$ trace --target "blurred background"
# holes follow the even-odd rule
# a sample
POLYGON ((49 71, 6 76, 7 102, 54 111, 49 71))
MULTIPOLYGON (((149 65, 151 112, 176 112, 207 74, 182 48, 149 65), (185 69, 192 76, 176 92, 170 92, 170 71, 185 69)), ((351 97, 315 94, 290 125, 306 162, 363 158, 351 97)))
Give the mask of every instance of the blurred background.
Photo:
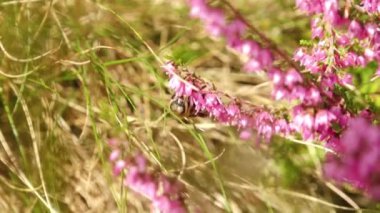
MULTIPOLYGON (((224 41, 211 38, 204 31, 200 22, 189 18, 186 1, 155 0, 0 0, 0 211, 6 212, 150 212, 148 200, 123 188, 122 179, 113 177, 108 159, 109 151, 107 141, 113 137, 125 142, 125 156, 141 151, 147 156, 156 170, 177 178, 187 186, 186 201, 190 212, 225 212, 229 208, 233 212, 353 212, 359 205, 363 212, 380 212, 380 206, 348 186, 338 187, 324 179, 321 167, 325 152, 323 148, 277 138, 270 143, 240 140, 236 129, 218 124, 207 118, 181 118, 170 112, 169 105, 172 96, 167 88, 167 80, 154 53, 163 61, 172 60, 179 62, 196 74, 214 83, 215 87, 229 94, 254 103, 283 108, 281 103, 273 103, 270 98, 271 88, 265 75, 243 73, 240 58, 227 48, 224 41)), ((293 0, 236 0, 230 2, 255 26, 291 55, 300 41, 310 37, 308 17, 296 12, 293 0)), ((220 1, 212 1, 212 5, 224 7, 220 1)), ((233 14, 226 8, 227 14, 233 14)))

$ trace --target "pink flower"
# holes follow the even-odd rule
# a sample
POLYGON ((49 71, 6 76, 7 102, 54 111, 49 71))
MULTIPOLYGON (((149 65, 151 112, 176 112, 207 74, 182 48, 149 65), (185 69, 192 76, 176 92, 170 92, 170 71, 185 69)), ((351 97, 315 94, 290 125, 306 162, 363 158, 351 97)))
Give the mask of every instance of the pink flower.
POLYGON ((315 124, 314 124, 316 129, 321 132, 326 131, 331 127, 331 122, 336 119, 336 116, 332 113, 327 110, 319 110, 315 117, 315 124))
POLYGON ((322 0, 296 0, 296 6, 301 10, 309 14, 318 13, 322 12, 323 11, 322 0))
POLYGON ((362 118, 351 119, 348 127, 343 134, 341 139, 336 149, 339 155, 328 154, 326 162, 324 167, 326 176, 327 176, 339 182, 348 182, 365 191, 375 199, 380 199, 379 195, 380 179, 380 166, 378 163, 380 160, 380 127, 371 125, 368 121, 362 118))
POLYGON ((343 68, 344 67, 355 66, 359 64, 358 61, 358 56, 353 52, 348 52, 345 57, 342 61, 343 68))
POLYGON ((245 32, 247 28, 246 24, 241 20, 239 19, 235 19, 237 20, 233 20, 230 24, 229 23, 225 30, 225 34, 227 38, 241 38, 245 32))
POLYGON ((364 52, 365 57, 370 61, 371 61, 375 58, 376 54, 374 51, 368 48, 366 48, 364 52))
POLYGON ((165 63, 162 67, 164 71, 165 71, 167 75, 171 77, 172 76, 176 74, 176 66, 175 68, 174 63, 170 62, 166 62, 168 63, 165 63))
POLYGON ((272 68, 271 67, 274 59, 272 54, 270 50, 268 49, 261 49, 260 53, 259 54, 258 59, 263 67, 266 69, 272 68))
POLYGON ((240 113, 240 109, 237 104, 233 103, 230 103, 226 108, 227 114, 232 117, 238 116, 240 113))
POLYGON ((291 94, 291 99, 293 100, 297 100, 297 99, 301 101, 302 102, 304 102, 306 95, 307 95, 306 90, 308 88, 306 88, 302 86, 296 86, 292 89, 291 94))
POLYGON ((221 9, 209 6, 205 1, 195 0, 190 0, 189 3, 190 7, 192 8, 190 13, 192 17, 199 18, 204 24, 206 30, 211 36, 216 37, 224 37, 230 47, 234 49, 238 52, 249 58, 244 66, 244 70, 248 72, 256 72, 262 70, 266 70, 271 68, 274 60, 274 58, 270 50, 260 47, 256 41, 248 39, 244 39, 244 34, 247 28, 246 24, 242 20, 238 18, 234 19, 228 24, 226 21, 225 14, 221 9))
POLYGON ((315 88, 311 87, 307 92, 306 96, 305 100, 306 98, 306 104, 312 105, 316 105, 320 103, 322 100, 319 90, 315 88))
POLYGON ((253 58, 249 60, 244 66, 244 70, 246 70, 248 72, 256 72, 262 70, 263 67, 261 66, 260 62, 253 58))
POLYGON ((274 85, 281 85, 283 80, 283 76, 280 70, 276 69, 273 69, 268 73, 270 78, 274 85))
POLYGON ((117 160, 120 156, 120 150, 118 149, 116 149, 112 151, 110 155, 109 160, 113 162, 117 160))
POLYGON ((350 38, 346 35, 340 35, 337 40, 337 43, 342 46, 348 46, 350 43, 350 38))
POLYGON ((313 39, 318 38, 322 38, 324 34, 324 31, 322 26, 321 25, 321 19, 319 18, 315 18, 313 19, 312 19, 311 23, 312 37, 313 39))
POLYGON ((301 134, 304 140, 306 140, 313 139, 314 125, 314 119, 313 115, 309 114, 309 113, 304 111, 304 109, 300 106, 298 106, 294 108, 292 113, 293 117, 291 125, 291 127, 301 134))
POLYGON ((294 57, 293 57, 295 61, 301 61, 305 56, 306 55, 304 49, 302 48, 298 48, 295 52, 294 57))
POLYGON ((258 54, 259 49, 260 49, 259 45, 255 42, 250 40, 242 40, 239 45, 236 46, 237 50, 241 52, 242 54, 256 58, 258 54))
POLYGON ((281 100, 288 96, 288 91, 283 87, 276 87, 274 91, 273 90, 273 95, 275 100, 281 100))
POLYGON ((119 175, 124 168, 125 168, 126 164, 124 160, 120 160, 116 161, 113 172, 115 176, 116 175, 119 175))
POLYGON ((367 12, 372 13, 379 13, 380 11, 380 1, 376 0, 362 0, 363 7, 367 12))
POLYGON ((370 38, 374 38, 376 34, 377 33, 379 32, 379 28, 376 24, 372 23, 368 23, 365 25, 365 29, 367 33, 370 38))
POLYGON ((338 2, 337 0, 324 0, 324 18, 329 22, 334 25, 338 25, 341 24, 342 20, 338 12, 339 7, 338 2))
POLYGON ((190 96, 192 93, 192 89, 189 85, 182 81, 179 77, 175 76, 174 76, 170 79, 169 84, 169 88, 173 89, 179 96, 190 96))
POLYGON ((207 13, 207 18, 204 19, 205 23, 206 29, 210 34, 211 36, 218 37, 224 34, 225 26, 226 24, 224 18, 224 14, 222 10, 216 9, 209 9, 207 13))
POLYGON ((367 37, 366 32, 365 30, 359 22, 355 20, 352 20, 349 26, 349 34, 352 40, 354 38, 363 39, 367 37))
POLYGON ((295 85, 297 83, 302 83, 302 77, 299 72, 298 72, 294 69, 290 69, 286 74, 284 83, 286 86, 291 87, 295 85))
POLYGON ((345 74, 342 79, 342 82, 346 85, 353 85, 353 79, 351 74, 345 74))
POLYGON ((275 132, 278 134, 283 134, 281 135, 287 136, 291 132, 288 122, 284 119, 280 119, 275 122, 275 132))
POLYGON ((153 171, 148 170, 148 163, 146 158, 142 154, 138 154, 133 157, 130 157, 125 160, 120 158, 120 143, 114 141, 109 142, 111 149, 113 149, 110 156, 110 160, 113 165, 114 175, 117 176, 122 173, 125 174, 124 185, 126 186, 136 193, 141 195, 150 200, 154 211, 173 213, 183 213, 187 212, 183 198, 184 187, 181 183, 162 174, 158 175, 153 171))

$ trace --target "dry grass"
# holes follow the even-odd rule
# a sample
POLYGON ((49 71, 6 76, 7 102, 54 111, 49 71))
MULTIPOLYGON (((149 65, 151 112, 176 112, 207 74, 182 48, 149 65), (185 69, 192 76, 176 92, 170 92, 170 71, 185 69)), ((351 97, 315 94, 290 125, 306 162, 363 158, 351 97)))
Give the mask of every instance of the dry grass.
MULTIPOLYGON (((311 146, 278 140, 269 145, 240 141, 234 129, 216 124, 207 119, 184 120, 173 115, 167 107, 171 96, 166 88, 166 79, 160 69, 160 60, 171 58, 188 63, 190 69, 213 82, 227 93, 243 98, 251 102, 275 105, 269 99, 270 87, 265 77, 245 74, 240 71, 239 59, 225 48, 222 41, 211 40, 203 33, 199 23, 189 20, 186 8, 182 1, 157 0, 110 0, 106 1, 74 0, 24 0, 16 1, 0 1, 0 90, 1 94, 0 115, 0 210, 4 212, 149 212, 149 207, 145 199, 123 189, 121 180, 112 177, 107 159, 108 151, 105 143, 108 138, 115 137, 129 142, 127 154, 140 150, 148 156, 153 164, 169 175, 176 176, 187 185, 188 193, 187 203, 192 212, 224 212, 229 208, 234 212, 341 212, 358 208, 376 209, 376 205, 350 189, 339 191, 323 179, 320 167, 324 151, 311 146)), ((297 14, 293 14, 291 1, 252 1, 234 1, 253 23, 263 30, 275 41, 291 51, 300 38, 304 38, 307 34, 302 34, 307 22, 297 14)))

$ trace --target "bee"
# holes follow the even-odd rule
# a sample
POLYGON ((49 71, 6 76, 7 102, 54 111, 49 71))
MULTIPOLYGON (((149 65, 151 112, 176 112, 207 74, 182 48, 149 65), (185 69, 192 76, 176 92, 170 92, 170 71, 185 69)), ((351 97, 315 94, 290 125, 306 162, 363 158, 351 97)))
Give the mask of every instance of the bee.
POLYGON ((191 103, 188 97, 180 96, 179 97, 173 96, 170 102, 170 109, 178 115, 184 117, 206 117, 207 115, 207 113, 203 111, 197 112, 193 103, 191 103))
POLYGON ((177 114, 184 117, 191 117, 192 105, 189 100, 188 97, 177 97, 173 96, 170 102, 170 109, 177 114))

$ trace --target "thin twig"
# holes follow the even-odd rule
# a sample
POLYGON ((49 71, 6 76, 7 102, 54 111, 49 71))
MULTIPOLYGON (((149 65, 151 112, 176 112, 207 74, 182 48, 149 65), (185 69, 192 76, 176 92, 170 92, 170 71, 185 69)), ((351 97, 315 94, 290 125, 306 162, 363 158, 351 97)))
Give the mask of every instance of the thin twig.
POLYGON ((336 193, 339 196, 349 204, 360 213, 363 212, 359 209, 361 208, 355 203, 356 202, 352 200, 349 196, 332 184, 328 182, 325 182, 326 186, 336 193))
MULTIPOLYGON (((54 213, 58 212, 38 193, 38 192, 36 187, 33 186, 31 182, 27 179, 26 175, 16 166, 15 167, 16 162, 13 162, 11 163, 15 165, 11 165, 8 167, 10 171, 16 175, 31 191, 32 193, 36 195, 39 200, 50 210, 50 212, 54 213)), ((0 143, 4 148, 5 149, 9 159, 15 159, 13 155, 10 151, 10 149, 4 147, 8 147, 7 142, 1 130, 0 131, 0 143)), ((0 161, 4 163, 5 164, 7 164, 7 162, 0 154, 0 161)))
POLYGON ((14 56, 9 53, 8 52, 5 48, 3 44, 0 39, 0 50, 3 51, 6 57, 13 61, 19 62, 26 63, 40 59, 46 56, 59 50, 61 45, 61 41, 58 47, 54 49, 48 51, 42 54, 31 58, 21 59, 14 56))
POLYGON ((59 29, 60 29, 61 32, 65 42, 68 48, 71 49, 71 45, 67 36, 63 29, 61 24, 55 11, 53 7, 51 10, 51 11, 54 19, 57 24, 59 29))
POLYGON ((185 151, 183 146, 179 140, 176 135, 175 135, 171 132, 169 132, 169 134, 174 140, 178 146, 180 150, 182 162, 182 166, 180 171, 178 175, 178 177, 181 177, 186 167, 186 156, 185 151))
POLYGON ((44 0, 18 0, 18 1, 16 0, 14 1, 9 1, 1 3, 2 6, 12 5, 14 4, 29 3, 37 2, 41 2, 44 0))
POLYGON ((47 204, 50 208, 52 206, 50 202, 50 200, 47 191, 44 178, 42 171, 41 159, 40 158, 38 146, 37 141, 36 132, 35 132, 30 112, 28 108, 27 104, 25 100, 22 96, 17 90, 15 86, 13 84, 9 84, 14 92, 20 99, 21 105, 25 115, 28 127, 32 141, 32 144, 37 165, 39 174, 41 181, 42 187, 46 198, 47 204))
POLYGON ((0 69, 0 75, 2 75, 8 78, 23 78, 31 74, 37 70, 38 70, 39 67, 36 67, 36 68, 30 71, 26 72, 22 74, 17 74, 15 75, 6 73, 0 69))
POLYGON ((46 22, 47 19, 50 11, 53 5, 53 0, 50 0, 49 5, 46 11, 42 21, 41 22, 38 28, 34 34, 32 40, 34 41, 38 36, 41 31, 42 28, 46 22))
POLYGON ((190 166, 185 168, 185 170, 190 170, 195 169, 199 167, 204 166, 213 162, 214 162, 220 158, 225 152, 225 148, 224 148, 221 153, 220 153, 216 156, 211 159, 204 162, 199 163, 195 165, 190 166))
POLYGON ((307 142, 290 137, 285 137, 286 139, 295 143, 304 144, 304 145, 313 147, 323 150, 323 151, 335 154, 337 153, 333 150, 321 145, 316 144, 311 142, 307 142))
POLYGON ((58 61, 55 63, 59 63, 65 65, 65 64, 69 64, 79 66, 87 65, 88 64, 92 62, 89 60, 82 61, 78 61, 64 60, 63 59, 58 61))
POLYGON ((237 187, 244 189, 247 189, 257 191, 261 191, 266 190, 269 192, 274 193, 278 193, 306 200, 321 204, 332 208, 344 210, 353 211, 364 210, 359 208, 358 209, 344 206, 336 205, 338 204, 331 203, 322 199, 305 194, 299 192, 291 191, 286 189, 269 187, 261 187, 257 186, 242 178, 236 175, 235 176, 247 184, 243 184, 232 182, 228 182, 226 183, 232 186, 237 187))

